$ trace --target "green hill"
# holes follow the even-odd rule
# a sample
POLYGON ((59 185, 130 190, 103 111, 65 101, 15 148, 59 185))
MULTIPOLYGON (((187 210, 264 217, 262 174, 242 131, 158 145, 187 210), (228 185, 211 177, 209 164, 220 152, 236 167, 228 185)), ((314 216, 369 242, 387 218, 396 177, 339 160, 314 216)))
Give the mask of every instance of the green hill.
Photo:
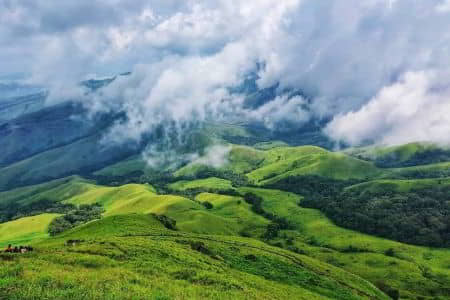
POLYGON ((344 154, 329 152, 324 149, 317 147, 304 146, 295 148, 285 147, 276 148, 266 151, 266 158, 261 167, 251 172, 247 175, 251 181, 261 185, 268 184, 272 184, 282 179, 290 176, 309 175, 317 175, 329 178, 345 180, 348 179, 358 179, 373 178, 380 175, 384 172, 378 169, 371 163, 350 157, 344 154))
POLYGON ((379 146, 348 150, 347 152, 362 159, 374 161, 375 164, 380 167, 386 167, 390 168, 395 167, 404 167, 437 163, 450 161, 450 149, 441 147, 437 145, 428 143, 410 143, 404 145, 385 147, 379 146))
MULTIPOLYGON (((413 299, 418 296, 436 295, 445 296, 449 291, 442 287, 450 281, 450 250, 413 246, 367 235, 338 227, 317 210, 299 207, 304 198, 292 193, 259 188, 241 187, 236 190, 242 195, 252 193, 262 197, 262 209, 267 213, 285 218, 293 227, 278 232, 277 236, 264 241, 278 247, 275 253, 299 253, 308 258, 346 270, 359 276, 382 288, 385 292, 398 290, 402 298, 413 299)), ((46 254, 47 247, 60 247, 61 243, 69 239, 96 240, 85 245, 86 250, 80 250, 81 254, 97 255, 90 252, 92 248, 101 253, 109 251, 109 246, 102 246, 104 238, 109 235, 117 236, 140 235, 161 235, 160 231, 168 231, 158 222, 144 215, 151 213, 164 215, 176 221, 177 234, 185 235, 200 234, 213 235, 217 241, 230 240, 240 240, 239 236, 243 235, 263 240, 264 233, 272 221, 254 212, 250 204, 244 201, 244 196, 232 196, 209 193, 199 193, 193 200, 171 195, 158 195, 150 185, 131 184, 118 187, 99 186, 80 178, 71 178, 58 183, 48 183, 49 190, 45 190, 42 185, 25 188, 29 191, 41 189, 34 197, 56 191, 55 195, 66 195, 63 201, 77 205, 95 203, 100 203, 105 207, 104 220, 91 222, 35 246, 46 254), (124 216, 130 213, 139 213, 131 216, 124 216), (210 208, 206 207, 205 203, 211 203, 210 208), (147 226, 139 222, 150 222, 147 226)), ((47 236, 45 229, 52 219, 48 218, 39 229, 39 235, 29 237, 28 232, 20 233, 4 238, 2 246, 11 240, 28 242, 32 238, 43 238, 47 236)), ((143 245, 140 238, 127 247, 142 249, 143 245)), ((100 270, 108 267, 109 261, 100 261, 95 269, 100 270)), ((28 217, 12 222, 29 223, 28 217)), ((427 180, 421 186, 433 185, 433 180, 427 180)), ((118 268, 116 274, 130 271, 118 268)), ((62 248, 74 255, 73 248, 62 248)), ((383 184, 384 181, 376 181, 371 184, 383 184)), ((207 189, 211 186, 203 183, 202 187, 207 189)), ((348 189, 362 188, 360 184, 348 189)), ((24 266, 30 266, 31 261, 26 261, 24 266)), ((7 226, 11 228, 8 222, 0 226, 7 226)), ((280 299, 284 299, 284 294, 280 294, 280 299)), ((159 244, 151 247, 163 247, 159 244)), ((93 278, 92 285, 97 284, 93 278)), ((63 294, 64 289, 58 289, 63 294)), ((30 218, 42 218, 38 216, 30 218)))
MULTIPOLYGON (((0 245, 32 243, 38 251, 17 258, 0 254, 0 263, 6 266, 0 273, 0 293, 6 289, 13 299, 42 298, 128 298, 132 294, 139 298, 161 299, 184 298, 247 299, 299 298, 312 299, 386 299, 386 294, 403 299, 445 299, 450 297, 450 250, 441 245, 446 240, 449 179, 445 175, 449 168, 446 162, 401 168, 380 168, 366 158, 360 159, 347 153, 333 152, 314 146, 289 147, 282 143, 261 142, 254 147, 233 145, 219 168, 192 162, 171 173, 166 170, 153 170, 138 156, 133 156, 92 173, 87 172, 89 179, 73 176, 0 192, 0 245), (47 232, 51 220, 89 203, 103 206, 103 218, 83 224, 74 222, 75 228, 50 238, 47 232), (163 220, 174 222, 177 231, 167 230, 163 220), (69 239, 83 241, 72 247, 63 245, 69 239), (415 246, 397 241, 439 247, 443 248, 415 246)), ((13 168, 0 177, 6 185, 17 175, 19 180, 52 173, 49 179, 63 176, 63 171, 53 172, 60 162, 54 164, 49 154, 45 169, 33 164, 33 158, 8 166, 13 168), (18 165, 26 173, 16 173, 18 165)))
POLYGON ((0 297, 11 299, 54 298, 88 299, 111 298, 126 299, 132 297, 143 299, 170 299, 175 298, 204 299, 330 299, 389 299, 368 282, 350 273, 302 255, 269 246, 261 242, 249 239, 188 234, 166 230, 150 217, 144 215, 113 216, 82 226, 58 238, 36 245, 37 252, 21 256, 1 255, 2 260, 0 297), (65 240, 82 240, 75 246, 65 246, 65 240))
POLYGON ((412 179, 419 178, 439 178, 450 177, 450 162, 442 162, 444 163, 439 163, 426 165, 407 167, 400 168, 390 169, 390 173, 385 173, 387 175, 383 177, 412 179))
POLYGON ((3 248, 9 244, 18 245, 23 245, 27 244, 32 241, 34 242, 48 237, 48 226, 53 219, 59 216, 59 214, 43 214, 39 215, 21 218, 16 220, 3 223, 0 223, 0 247, 3 248))

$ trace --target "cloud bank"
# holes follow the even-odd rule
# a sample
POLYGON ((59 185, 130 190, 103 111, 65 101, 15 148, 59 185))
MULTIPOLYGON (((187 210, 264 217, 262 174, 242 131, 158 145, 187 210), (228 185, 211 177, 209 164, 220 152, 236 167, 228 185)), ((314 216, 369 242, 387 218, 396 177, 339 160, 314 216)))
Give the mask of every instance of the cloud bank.
POLYGON ((270 129, 297 128, 312 119, 331 120, 323 131, 333 139, 355 145, 370 143, 392 144, 421 140, 450 144, 449 94, 450 40, 450 2, 442 0, 413 1, 407 0, 369 0, 365 1, 293 0, 278 1, 270 0, 149 1, 97 0, 60 1, 54 0, 5 0, 0 3, 0 73, 29 73, 32 83, 48 86, 51 91, 49 101, 78 99, 93 113, 103 111, 122 111, 127 115, 126 120, 116 124, 105 138, 112 141, 138 140, 162 126, 178 133, 198 122, 239 120, 260 122, 270 129), (256 74, 258 89, 277 86, 277 95, 259 107, 250 109, 244 105, 245 94, 231 92, 232 88, 241 85, 250 74, 256 74), (76 82, 97 75, 116 74, 132 70, 132 75, 119 78, 99 93, 86 95, 76 82), (292 90, 301 91, 301 95, 292 95, 292 90))

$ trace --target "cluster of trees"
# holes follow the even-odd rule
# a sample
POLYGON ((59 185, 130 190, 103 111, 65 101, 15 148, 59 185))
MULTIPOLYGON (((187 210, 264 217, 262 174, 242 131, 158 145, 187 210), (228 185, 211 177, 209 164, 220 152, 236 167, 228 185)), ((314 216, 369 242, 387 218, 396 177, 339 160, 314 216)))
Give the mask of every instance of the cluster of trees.
POLYGON ((0 206, 0 223, 9 221, 24 217, 37 215, 44 213, 57 213, 64 214, 74 209, 76 207, 72 204, 63 203, 59 202, 55 202, 45 198, 38 201, 23 205, 21 205, 16 202, 9 203, 4 205, 0 206))
POLYGON ((403 192, 397 190, 395 185, 385 185, 378 191, 371 191, 363 189, 351 189, 345 190, 344 188, 355 183, 351 181, 341 181, 315 176, 298 176, 284 179, 269 187, 297 193, 305 197, 298 205, 319 209, 338 225, 374 235, 412 244, 439 247, 450 247, 450 186, 440 185, 403 192))
POLYGON ((440 247, 450 247, 450 187, 433 186, 429 188, 404 192, 398 192, 387 189, 378 192, 358 191, 344 191, 329 204, 321 203, 322 208, 338 225, 359 230, 375 235, 413 244, 440 247))
POLYGON ((176 225, 176 220, 173 219, 164 215, 162 215, 152 214, 154 213, 150 214, 168 229, 173 230, 177 230, 176 225))
POLYGON ((100 219, 104 209, 100 204, 96 203, 89 205, 80 205, 79 207, 72 210, 63 216, 54 219, 49 225, 48 231, 51 236, 54 236, 72 228, 92 220, 100 219))
POLYGON ((251 210, 256 213, 272 221, 267 227, 262 237, 267 240, 270 240, 278 237, 279 231, 284 230, 293 229, 293 226, 286 218, 278 216, 272 213, 266 212, 262 207, 263 198, 262 198, 257 195, 253 193, 246 193, 244 196, 244 200, 251 205, 251 210))
POLYGON ((295 193, 306 197, 302 204, 313 205, 316 199, 330 199, 342 192, 345 187, 359 183, 359 180, 338 180, 315 175, 308 175, 304 176, 289 176, 273 184, 267 185, 268 188, 279 189, 295 193))

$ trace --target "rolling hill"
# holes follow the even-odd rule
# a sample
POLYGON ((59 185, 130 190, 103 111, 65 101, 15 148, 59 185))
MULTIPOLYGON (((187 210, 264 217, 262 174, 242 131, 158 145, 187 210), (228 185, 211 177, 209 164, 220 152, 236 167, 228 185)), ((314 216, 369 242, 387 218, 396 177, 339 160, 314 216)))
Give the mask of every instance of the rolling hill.
MULTIPOLYGON (((450 250, 413 246, 367 235, 338 227, 317 210, 301 207, 302 197, 292 193, 263 188, 245 187, 234 188, 238 195, 223 195, 199 191, 193 200, 175 195, 158 195, 153 187, 148 185, 132 184, 117 187, 99 186, 91 181, 76 177, 32 187, 20 188, 12 192, 2 192, 0 196, 21 195, 22 203, 26 204, 53 195, 52 200, 79 205, 98 202, 105 208, 104 219, 88 223, 53 238, 41 239, 47 236, 45 228, 54 216, 42 215, 24 218, 3 224, 7 228, 16 222, 30 224, 30 218, 43 218, 34 242, 39 253, 20 259, 20 263, 29 269, 35 260, 44 263, 55 248, 64 249, 59 255, 65 265, 65 257, 70 253, 74 270, 81 268, 91 275, 89 284, 91 289, 102 282, 95 279, 105 268, 117 275, 130 271, 129 259, 121 259, 117 262, 110 261, 117 254, 105 254, 114 251, 109 243, 120 244, 119 248, 144 249, 142 242, 146 235, 162 236, 166 230, 161 224, 150 217, 149 213, 164 215, 176 221, 176 235, 185 236, 195 240, 217 240, 218 246, 223 241, 239 241, 246 235, 245 243, 260 243, 275 246, 274 253, 289 253, 299 255, 313 264, 322 265, 330 271, 331 266, 360 276, 388 293, 396 291, 405 299, 432 295, 445 297, 449 291, 445 289, 446 282, 450 281, 449 260, 450 250), (250 193, 262 197, 262 209, 267 213, 285 218, 292 227, 278 231, 276 236, 268 240, 261 237, 273 221, 255 212, 244 196, 250 193), (68 247, 61 244, 70 239, 85 240, 79 246, 68 247), (92 257, 99 255, 107 258, 95 263, 92 257), (150 222, 147 226, 139 222, 150 222)), ((10 241, 31 242, 29 232, 18 231, 14 237, 0 238, 0 244, 4 245, 10 241)), ((207 190, 218 185, 211 179, 191 182, 193 187, 207 190)), ((47 274, 52 286, 62 284, 57 277, 58 264, 51 267, 47 274)), ((107 293, 122 293, 109 288, 97 294, 92 289, 80 294, 90 298, 107 293)), ((52 290, 43 288, 30 293, 27 297, 51 295, 52 290)), ((167 271, 162 273, 177 288, 169 293, 180 293, 177 281, 167 271)), ((148 241, 147 247, 166 251, 163 244, 148 241)), ((135 263, 146 263, 147 258, 140 254, 133 254, 135 263)), ((73 293, 73 288, 69 284, 67 288, 60 288, 52 292, 73 293)), ((66 279, 79 285, 81 279, 66 273, 66 279)), ((154 279, 139 274, 145 285, 152 284, 154 279)), ((178 259, 170 262, 174 268, 183 268, 178 259)), ((196 290, 195 284, 188 280, 183 286, 196 290)), ((226 269, 222 275, 234 277, 234 271, 226 269)), ((18 296, 23 296, 22 289, 10 287, 18 296)), ((217 297, 226 297, 223 291, 218 286, 217 297)), ((357 298, 368 298, 359 292, 351 294, 357 298)), ((37 281, 32 284, 39 286, 38 275, 29 275, 37 281)), ((321 277, 328 277, 329 272, 318 271, 321 277)), ((220 252, 219 256, 227 261, 228 254, 220 252)), ((270 286, 276 285, 277 280, 264 278, 271 281, 270 286)), ((12 281, 18 284, 24 279, 17 278, 12 281)), ((434 182, 430 180, 422 184, 426 186, 434 182)), ((267 297, 255 293, 254 298, 267 297)), ((119 284, 126 287, 129 283, 124 281, 119 284)), ((199 289, 193 294, 200 298, 199 289)), ((360 184, 348 189, 362 188, 360 184)), ((285 299, 285 294, 279 294, 280 299, 285 299)), ((383 184, 383 180, 371 184, 383 184)), ((207 244, 208 249, 217 249, 207 244)), ((130 255, 128 251, 119 255, 130 255)), ((138 288, 147 291, 143 286, 138 288)), ((185 187, 186 181, 180 186, 185 187)), ((186 254, 192 259, 192 254, 186 254)))
POLYGON ((130 298, 131 294, 139 298, 162 299, 208 298, 221 299, 370 299, 445 299, 450 297, 450 250, 445 244, 448 234, 448 194, 450 170, 445 149, 419 143, 393 147, 363 148, 336 152, 317 146, 327 144, 314 132, 305 140, 295 139, 309 133, 287 134, 281 139, 253 124, 223 124, 209 123, 195 129, 177 153, 196 153, 207 156, 205 149, 217 143, 227 149, 221 165, 213 167, 206 159, 183 160, 173 166, 150 167, 140 153, 142 145, 98 145, 103 133, 118 116, 104 116, 94 120, 85 120, 79 107, 64 104, 54 107, 48 107, 2 122, 0 129, 4 134, 0 142, 5 150, 0 159, 0 248, 8 244, 32 244, 37 251, 21 256, 0 254, 0 299, 7 293, 10 299, 61 298, 130 298), (101 219, 74 220, 70 228, 52 237, 48 232, 63 217, 75 218, 74 211, 96 205, 102 208, 101 219), (321 143, 298 146, 318 138, 321 143), (58 118, 46 118, 50 112, 58 118), (77 240, 75 247, 67 240, 77 240))
POLYGON ((6 296, 10 299, 55 298, 91 299, 108 297, 127 298, 131 295, 141 298, 157 299, 186 298, 245 299, 327 299, 331 297, 335 299, 388 299, 388 297, 366 281, 340 269, 307 257, 269 246, 261 242, 248 239, 231 237, 221 238, 210 236, 180 233, 167 230, 151 217, 143 215, 123 215, 104 219, 78 228, 50 242, 38 244, 39 251, 19 257, 14 256, 7 260, 5 254, 0 256, 3 264, 0 297, 6 296), (76 246, 65 246, 65 240, 80 240, 76 246))

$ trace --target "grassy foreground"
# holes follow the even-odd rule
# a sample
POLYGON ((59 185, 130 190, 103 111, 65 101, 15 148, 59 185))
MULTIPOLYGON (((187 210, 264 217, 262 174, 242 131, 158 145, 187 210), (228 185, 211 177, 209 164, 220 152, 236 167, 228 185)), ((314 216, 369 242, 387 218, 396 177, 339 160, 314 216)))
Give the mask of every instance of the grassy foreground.
POLYGON ((0 254, 0 298, 17 299, 54 299, 58 298, 85 299, 288 299, 389 299, 366 280, 308 257, 268 246, 255 240, 242 238, 191 234, 169 231, 149 215, 125 215, 110 217, 82 226, 55 239, 51 239, 36 245, 37 252, 21 255, 0 254), (67 239, 83 240, 74 246, 64 245, 67 239))
MULTIPOLYGON (((207 166, 190 164, 180 169, 162 191, 175 194, 160 194, 149 184, 129 184, 106 186, 76 176, 0 193, 0 205, 15 204, 27 206, 46 201, 67 203, 75 205, 99 203, 105 210, 102 220, 90 222, 54 238, 48 238, 48 225, 58 214, 45 213, 0 224, 0 245, 33 243, 37 251, 23 255, 0 255, 0 299, 46 299, 63 298, 88 299, 384 299, 397 293, 400 299, 450 299, 450 250, 409 245, 338 227, 319 211, 299 206, 304 197, 292 193, 264 188, 291 176, 315 175, 330 179, 356 181, 347 191, 376 192, 389 188, 399 192, 406 192, 417 188, 448 185, 450 181, 442 175, 448 171, 448 163, 390 169, 378 167, 372 162, 314 147, 283 147, 263 145, 259 149, 234 145, 229 154, 227 164, 210 174, 207 166), (290 225, 289 230, 280 230, 275 237, 268 238, 263 235, 274 222, 245 201, 247 192, 263 198, 261 209, 268 214, 286 219, 290 225), (177 232, 168 230, 149 214, 165 215, 176 221, 177 232), (66 240, 82 240, 75 246, 66 246, 66 240), (438 174, 437 178, 413 179, 418 173, 421 177, 438 174)), ((97 172, 101 176, 113 176, 128 178, 128 174, 142 169, 142 162, 135 158, 130 159, 97 172)), ((144 170, 144 179, 152 170, 144 170)))

